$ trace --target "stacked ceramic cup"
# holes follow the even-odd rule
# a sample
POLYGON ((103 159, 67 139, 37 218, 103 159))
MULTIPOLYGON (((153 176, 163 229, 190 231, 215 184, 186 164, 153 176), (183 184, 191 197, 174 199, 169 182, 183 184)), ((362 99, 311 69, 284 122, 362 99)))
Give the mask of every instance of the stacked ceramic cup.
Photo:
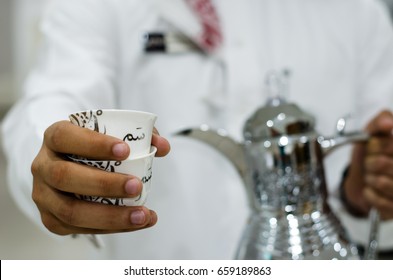
POLYGON ((84 158, 74 155, 70 155, 69 158, 76 162, 101 169, 110 172, 114 172, 133 175, 139 178, 143 184, 143 188, 141 193, 138 197, 132 198, 111 198, 81 195, 76 195, 81 199, 88 201, 123 206, 138 206, 144 204, 150 191, 152 175, 152 167, 153 159, 157 149, 151 145, 152 132, 157 116, 151 113, 139 111, 121 110, 91 110, 74 113, 69 116, 70 120, 73 124, 121 139, 129 145, 131 151, 129 157, 123 161, 114 161, 96 160, 84 158))

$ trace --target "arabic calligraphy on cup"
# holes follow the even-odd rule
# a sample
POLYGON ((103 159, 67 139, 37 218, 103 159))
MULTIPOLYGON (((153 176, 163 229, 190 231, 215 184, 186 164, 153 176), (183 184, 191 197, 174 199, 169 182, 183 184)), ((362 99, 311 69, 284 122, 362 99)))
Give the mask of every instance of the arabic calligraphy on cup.
POLYGON ((132 175, 138 177, 142 182, 143 186, 141 194, 139 196, 132 198, 109 198, 91 195, 76 194, 77 197, 84 200, 92 202, 97 202, 111 205, 126 206, 139 206, 145 203, 151 188, 152 175, 153 173, 152 168, 154 156, 158 148, 151 146, 150 153, 144 156, 136 158, 130 160, 118 161, 92 160, 71 155, 68 156, 69 159, 77 163, 93 167, 108 172, 113 172, 132 175))
POLYGON ((130 154, 129 159, 148 154, 150 149, 153 129, 157 116, 148 112, 125 110, 100 109, 98 110, 90 110, 73 113, 69 117, 70 121, 74 124, 94 131, 121 139, 129 145, 131 151, 130 154))

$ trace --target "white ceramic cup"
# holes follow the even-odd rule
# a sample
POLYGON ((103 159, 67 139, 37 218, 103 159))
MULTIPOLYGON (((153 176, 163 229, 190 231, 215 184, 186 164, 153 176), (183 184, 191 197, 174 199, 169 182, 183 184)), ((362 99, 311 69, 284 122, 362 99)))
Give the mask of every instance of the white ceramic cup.
POLYGON ((86 128, 108 135, 118 138, 126 142, 130 148, 130 154, 128 159, 136 158, 145 155, 149 154, 150 150, 153 127, 157 118, 156 115, 148 112, 127 110, 101 109, 99 110, 90 110, 74 113, 69 116, 71 123, 86 128))
POLYGON ((109 198, 94 196, 80 195, 76 194, 77 197, 86 201, 102 203, 111 205, 124 206, 137 206, 144 205, 145 203, 151 188, 152 170, 153 159, 157 150, 157 148, 151 145, 150 152, 146 155, 122 161, 106 161, 77 158, 70 156, 69 157, 72 161, 97 168, 109 172, 114 172, 133 175, 141 179, 143 186, 142 192, 138 197, 132 198, 109 198))

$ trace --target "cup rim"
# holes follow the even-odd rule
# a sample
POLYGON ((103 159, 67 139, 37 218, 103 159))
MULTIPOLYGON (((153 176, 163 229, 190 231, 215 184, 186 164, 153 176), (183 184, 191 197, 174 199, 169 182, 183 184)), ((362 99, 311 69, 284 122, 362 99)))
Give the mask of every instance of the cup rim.
MULTIPOLYGON (((155 157, 154 156, 157 151, 157 147, 151 145, 150 150, 151 151, 147 154, 140 155, 136 157, 127 158, 127 159, 120 161, 123 162, 129 162, 147 158, 151 157, 155 157)), ((114 162, 114 160, 106 160, 88 159, 80 159, 72 157, 72 155, 67 155, 67 157, 74 161, 85 162, 101 162, 103 161, 108 162, 114 162)))
MULTIPOLYGON (((128 159, 122 160, 125 161, 131 161, 139 159, 146 158, 154 156, 157 151, 157 147, 156 147, 152 145, 151 144, 150 150, 151 151, 147 154, 140 155, 136 157, 126 158, 128 159)), ((132 154, 132 151, 131 152, 132 154)))
POLYGON ((75 114, 88 113, 86 112, 92 111, 94 112, 101 111, 109 113, 129 113, 145 115, 149 115, 153 117, 157 118, 157 115, 153 113, 145 111, 139 110, 120 109, 86 109, 88 110, 83 110, 74 112, 68 115, 70 117, 75 114))

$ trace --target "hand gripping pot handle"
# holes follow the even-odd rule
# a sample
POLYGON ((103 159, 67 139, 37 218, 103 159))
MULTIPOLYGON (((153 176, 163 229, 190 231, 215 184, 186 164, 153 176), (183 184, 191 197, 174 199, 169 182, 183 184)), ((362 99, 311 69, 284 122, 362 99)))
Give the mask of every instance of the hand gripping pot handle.
MULTIPOLYGON (((323 151, 325 155, 329 153, 336 148, 348 143, 360 142, 364 142, 369 140, 370 136, 367 132, 362 132, 344 133, 345 123, 345 118, 343 118, 338 120, 337 125, 337 136, 328 139, 320 138, 319 141, 323 151)), ((368 240, 363 258, 367 260, 372 260, 377 258, 378 251, 379 231, 380 216, 378 210, 372 207, 369 214, 370 226, 368 240)))

